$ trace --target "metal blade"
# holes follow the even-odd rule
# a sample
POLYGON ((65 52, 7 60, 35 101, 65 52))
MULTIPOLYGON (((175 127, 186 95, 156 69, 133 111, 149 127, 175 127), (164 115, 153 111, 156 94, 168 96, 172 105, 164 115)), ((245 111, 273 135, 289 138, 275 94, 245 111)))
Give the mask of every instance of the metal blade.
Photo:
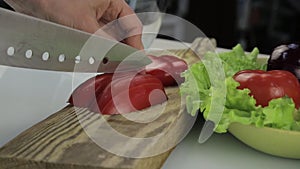
POLYGON ((0 8, 0 64, 9 66, 26 68, 58 71, 77 72, 114 72, 117 68, 117 71, 128 71, 134 69, 138 69, 152 62, 143 52, 124 44, 98 36, 90 34, 64 26, 25 15, 0 8))

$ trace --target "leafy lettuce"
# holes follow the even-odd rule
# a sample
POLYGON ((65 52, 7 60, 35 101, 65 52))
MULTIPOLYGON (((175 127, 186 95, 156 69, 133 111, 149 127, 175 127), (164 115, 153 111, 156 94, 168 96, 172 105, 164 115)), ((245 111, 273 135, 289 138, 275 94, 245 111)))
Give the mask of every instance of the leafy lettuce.
MULTIPOLYGON (((191 65, 189 69, 182 74, 186 81, 180 86, 180 91, 182 95, 186 96, 186 104, 188 113, 194 116, 198 111, 202 113, 205 119, 211 118, 217 120, 218 124, 216 125, 215 132, 222 133, 226 132, 231 123, 236 122, 249 125, 251 124, 260 127, 266 126, 274 128, 289 130, 295 130, 300 131, 300 123, 294 119, 300 119, 300 113, 296 111, 295 106, 291 98, 287 97, 284 97, 272 100, 267 107, 256 106, 256 102, 254 98, 249 95, 250 91, 249 89, 240 90, 236 89, 240 84, 231 77, 237 72, 241 70, 252 69, 258 69, 265 70, 265 65, 257 64, 257 59, 259 52, 256 47, 251 53, 245 53, 241 45, 237 45, 230 51, 217 54, 209 51, 201 62, 191 65), (219 70, 211 68, 216 62, 215 58, 221 61, 224 72, 224 76, 223 80, 211 80, 214 79, 222 79, 222 74, 219 72, 211 72, 211 70, 219 70), (210 112, 214 109, 219 110, 217 115, 221 118, 214 118, 210 116, 210 112), (225 94, 224 103, 222 99, 225 94), (216 104, 215 102, 219 102, 221 104, 216 104)), ((217 63, 217 67, 221 67, 217 63)))

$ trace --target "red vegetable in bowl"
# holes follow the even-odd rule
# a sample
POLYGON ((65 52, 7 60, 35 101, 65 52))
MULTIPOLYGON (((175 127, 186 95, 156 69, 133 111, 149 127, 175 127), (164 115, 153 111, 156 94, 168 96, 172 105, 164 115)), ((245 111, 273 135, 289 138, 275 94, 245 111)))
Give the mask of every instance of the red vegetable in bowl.
POLYGON ((150 75, 140 74, 132 75, 134 74, 102 74, 88 80, 84 83, 79 86, 74 92, 69 100, 72 105, 79 107, 85 107, 94 112, 97 112, 103 114, 116 114, 127 113, 139 110, 144 109, 153 105, 162 103, 167 100, 163 85, 161 81, 155 77, 150 75))
POLYGON ((235 74, 234 77, 235 80, 241 84, 237 89, 242 89, 246 88, 250 89, 250 93, 255 99, 258 105, 267 106, 270 100, 277 98, 283 97, 284 96, 288 96, 293 99, 293 100, 297 109, 300 107, 300 86, 298 81, 296 77, 291 73, 287 71, 279 70, 266 71, 258 70, 244 70, 235 74))
POLYGON ((183 60, 174 56, 168 55, 163 55, 158 57, 149 55, 151 56, 148 57, 152 60, 152 63, 146 66, 145 70, 147 74, 150 74, 156 77, 161 80, 164 85, 165 86, 169 86, 178 85, 185 81, 183 77, 181 77, 181 73, 185 71, 188 67, 186 62, 183 60))

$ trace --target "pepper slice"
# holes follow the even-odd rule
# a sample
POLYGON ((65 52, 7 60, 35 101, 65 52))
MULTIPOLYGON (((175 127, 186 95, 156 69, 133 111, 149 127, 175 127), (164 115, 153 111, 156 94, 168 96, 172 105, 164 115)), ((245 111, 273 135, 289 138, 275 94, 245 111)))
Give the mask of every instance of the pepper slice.
POLYGON ((95 112, 99 112, 99 111, 103 114, 118 114, 127 113, 135 111, 144 109, 151 106, 162 103, 168 99, 165 93, 163 85, 160 80, 153 76, 149 75, 144 75, 138 74, 134 77, 128 76, 122 77, 112 81, 103 91, 103 94, 97 97, 97 104, 95 103, 91 106, 91 110, 95 112))
POLYGON ((188 67, 186 62, 183 60, 177 57, 169 55, 163 55, 158 57, 149 55, 148 57, 152 60, 152 63, 146 66, 145 70, 146 74, 150 74, 156 77, 161 80, 165 87, 166 86, 171 86, 178 85, 185 81, 183 77, 181 77, 181 73, 185 71, 188 67))
POLYGON ((78 86, 74 91, 68 101, 70 104, 79 107, 87 107, 93 102, 95 102, 95 96, 98 96, 102 94, 102 92, 106 87, 112 80, 113 74, 111 73, 106 73, 108 74, 104 74, 98 75, 89 79, 83 83, 78 86))
POLYGON ((151 75, 143 74, 138 74, 134 75, 130 74, 102 74, 88 80, 77 88, 74 92, 69 100, 69 103, 75 106, 80 107, 85 107, 94 112, 111 115, 114 114, 118 114, 127 113, 135 111, 144 109, 153 105, 162 103, 167 100, 167 96, 164 90, 164 87, 161 81, 157 78, 151 75))
POLYGON ((280 98, 284 96, 288 96, 288 97, 292 98, 295 104, 296 108, 300 108, 300 86, 298 81, 296 77, 291 73, 287 71, 281 70, 264 71, 262 70, 243 70, 235 74, 233 78, 241 84, 237 89, 242 89, 247 88, 251 91, 250 93, 255 99, 257 103, 256 105, 260 105, 264 107, 268 105, 269 101, 276 98, 280 98))

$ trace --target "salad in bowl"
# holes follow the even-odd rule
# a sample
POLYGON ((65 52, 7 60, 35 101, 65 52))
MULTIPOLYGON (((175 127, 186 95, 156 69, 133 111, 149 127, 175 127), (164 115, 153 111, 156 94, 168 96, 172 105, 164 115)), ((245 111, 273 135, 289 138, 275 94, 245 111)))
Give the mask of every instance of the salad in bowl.
MULTIPOLYGON (((300 75, 300 57, 299 53, 300 49, 298 44, 283 45, 275 49, 270 58, 258 58, 259 50, 255 47, 251 53, 245 52, 239 43, 230 51, 218 53, 207 52, 203 59, 217 58, 221 60, 224 69, 226 90, 219 93, 221 98, 226 91, 223 107, 223 112, 219 112, 220 119, 213 130, 218 133, 224 133, 229 132, 244 143, 260 151, 277 156, 291 158, 300 159, 300 148, 299 144, 300 136, 300 85, 299 81, 300 75)), ((212 102, 212 92, 217 98, 218 92, 216 85, 212 84, 205 64, 201 61, 192 65, 181 75, 185 78, 185 82, 181 86, 181 94, 186 97, 187 112, 195 116, 197 112, 202 113, 205 120, 209 117, 210 109, 214 109, 212 102)))

